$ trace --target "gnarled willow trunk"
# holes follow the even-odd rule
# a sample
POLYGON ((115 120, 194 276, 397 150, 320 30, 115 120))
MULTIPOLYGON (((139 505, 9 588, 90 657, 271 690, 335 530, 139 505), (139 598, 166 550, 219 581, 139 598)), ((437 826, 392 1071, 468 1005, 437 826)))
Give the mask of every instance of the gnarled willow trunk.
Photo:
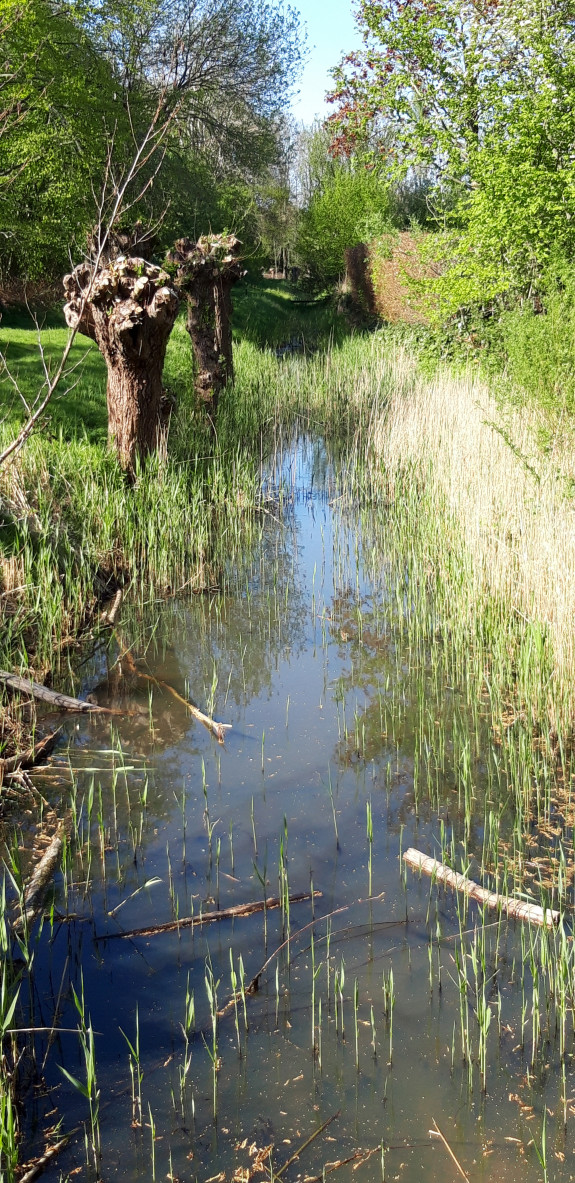
POLYGON ((186 293, 188 300, 187 328, 190 335, 197 368, 195 387, 198 397, 206 406, 211 418, 215 417, 220 393, 228 382, 233 381, 233 363, 231 321, 232 306, 231 289, 241 276, 238 254, 240 242, 232 235, 202 236, 195 245, 188 239, 179 240, 168 257, 168 262, 177 266, 177 287, 186 293))
POLYGON ((106 362, 108 373, 107 393, 109 438, 115 447, 122 467, 133 476, 137 459, 156 449, 161 425, 162 374, 167 342, 178 311, 179 297, 166 272, 141 258, 120 258, 110 261, 95 277, 89 263, 81 264, 63 280, 66 297, 65 314, 67 323, 95 340, 106 362))

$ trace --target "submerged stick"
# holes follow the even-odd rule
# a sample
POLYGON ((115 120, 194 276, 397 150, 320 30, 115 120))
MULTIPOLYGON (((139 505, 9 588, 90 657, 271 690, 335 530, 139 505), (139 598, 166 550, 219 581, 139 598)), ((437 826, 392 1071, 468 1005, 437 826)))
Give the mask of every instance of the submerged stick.
POLYGON ((19 1183, 30 1183, 37 1178, 60 1151, 66 1146, 75 1130, 67 1134, 57 1143, 49 1147, 42 1156, 36 1159, 29 1169, 23 1175, 19 1176, 19 1183))
POLYGON ((459 1173, 465 1182, 465 1183, 469 1183, 469 1179, 450 1146, 434 1118, 433 1120, 434 1130, 429 1132, 432 1134, 434 1133, 439 1137, 455 1165, 459 1173))
POLYGON ((52 752, 61 729, 61 727, 40 741, 32 747, 9 758, 0 759, 0 787, 5 779, 17 771, 29 769, 33 767, 52 752))
POLYGON ((341 1115, 339 1110, 319 1126, 288 1159, 280 1169, 274 1172, 275 1178, 280 1178, 291 1164, 299 1158, 300 1156, 317 1137, 324 1132, 329 1125, 341 1115))
POLYGON ((404 861, 414 869, 419 870, 478 901, 491 909, 500 910, 514 918, 550 928, 558 924, 561 915, 558 911, 532 904, 490 891, 464 875, 456 872, 437 860, 413 848, 409 848, 403 855, 404 861))
POLYGON ((0 681, 12 689, 29 695, 39 700, 47 702, 60 709, 65 710, 87 712, 104 712, 106 708, 56 692, 43 685, 14 674, 4 671, 0 671, 0 681))
POLYGON ((322 1183, 324 1177, 345 1166, 355 1162, 354 1171, 370 1159, 376 1153, 381 1153, 381 1143, 375 1147, 368 1150, 357 1150, 349 1156, 343 1159, 325 1163, 321 1174, 313 1177, 305 1176, 303 1183, 322 1183))
POLYGON ((21 914, 15 921, 13 927, 17 934, 32 924, 41 910, 45 894, 60 861, 64 840, 67 835, 70 825, 70 817, 58 823, 57 829, 48 847, 36 865, 31 878, 25 890, 21 914))
POLYGON ((232 725, 219 722, 208 716, 187 699, 182 696, 168 683, 151 675, 136 670, 138 677, 146 680, 166 690, 189 710, 191 714, 209 730, 221 745, 225 740, 225 731, 231 730, 232 725))
MULTIPOLYGON (((102 934, 96 937, 97 940, 106 940, 118 938, 130 938, 140 936, 151 936, 166 932, 176 931, 181 928, 194 927, 227 919, 247 916, 261 911, 275 909, 281 906, 284 901, 283 897, 271 897, 265 900, 261 900, 204 913, 195 916, 187 917, 157 925, 120 932, 102 934)), ((312 894, 308 892, 290 895, 288 903, 293 904, 306 901, 312 899, 312 894)), ((318 891, 313 891, 313 898, 321 897, 322 893, 318 891)))
MULTIPOLYGON (((258 991, 260 978, 269 966, 292 941, 319 923, 330 919, 334 916, 351 909, 359 903, 378 901, 384 898, 384 892, 379 895, 356 901, 352 904, 344 905, 322 916, 316 917, 296 932, 289 935, 274 951, 267 959, 249 983, 245 989, 245 995, 253 995, 258 991)), ((241 992, 231 996, 221 1009, 217 1013, 219 1018, 224 1018, 241 998, 241 992)), ((314 893, 317 895, 322 893, 314 893)))

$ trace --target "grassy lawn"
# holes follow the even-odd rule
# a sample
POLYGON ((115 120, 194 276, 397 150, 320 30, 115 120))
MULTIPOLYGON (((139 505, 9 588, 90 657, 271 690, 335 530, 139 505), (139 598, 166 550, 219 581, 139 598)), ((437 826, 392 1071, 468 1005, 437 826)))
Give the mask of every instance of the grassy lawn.
POLYGON ((331 298, 312 298, 284 281, 272 281, 260 279, 240 284, 234 291, 234 337, 238 340, 247 340, 262 348, 280 346, 296 338, 302 340, 306 346, 313 349, 326 347, 332 342, 339 342, 351 332, 343 317, 339 314, 331 298))
MULTIPOLYGON (((80 334, 73 344, 70 361, 73 372, 52 399, 45 431, 68 438, 85 436, 93 443, 105 440, 107 431, 106 392, 106 369, 105 364, 95 344, 80 334)), ((0 330, 0 347, 11 375, 18 385, 27 405, 32 405, 43 383, 42 364, 36 327, 21 313, 4 314, 0 330)), ((53 370, 59 361, 69 333, 61 317, 51 316, 47 327, 41 329, 41 342, 47 368, 53 370)), ((27 417, 26 407, 5 371, 0 378, 0 413, 3 421, 16 425, 27 417)))

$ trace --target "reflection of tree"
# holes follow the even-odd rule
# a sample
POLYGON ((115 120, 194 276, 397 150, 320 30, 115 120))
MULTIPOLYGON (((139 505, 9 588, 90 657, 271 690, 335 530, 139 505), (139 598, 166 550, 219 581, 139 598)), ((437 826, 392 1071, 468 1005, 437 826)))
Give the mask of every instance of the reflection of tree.
MULTIPOLYGON (((158 619, 156 612, 124 628, 124 638, 141 668, 173 686, 181 695, 187 695, 204 710, 221 715, 225 713, 224 702, 228 699, 242 706, 265 691, 271 692, 273 675, 285 653, 302 650, 305 638, 305 621, 302 593, 296 581, 297 535, 287 522, 282 529, 270 519, 263 529, 262 541, 256 555, 247 555, 239 564, 225 592, 221 594, 196 596, 185 602, 180 600, 165 604, 158 619)), ((179 726, 186 733, 191 722, 183 706, 154 690, 154 714, 160 701, 171 733, 168 742, 173 743, 179 726)), ((127 702, 134 691, 138 701, 148 703, 147 686, 124 684, 127 702)), ((155 721, 161 740, 161 725, 155 721)))

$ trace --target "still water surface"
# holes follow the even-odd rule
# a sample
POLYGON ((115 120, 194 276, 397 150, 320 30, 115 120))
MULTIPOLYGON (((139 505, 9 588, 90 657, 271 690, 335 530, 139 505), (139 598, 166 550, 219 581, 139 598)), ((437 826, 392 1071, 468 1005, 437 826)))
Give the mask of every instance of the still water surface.
MULTIPOLYGON (((246 1179, 259 1150, 276 1173, 325 1121, 334 1118, 280 1177, 287 1179, 392 1180, 442 1182, 462 1176, 433 1127, 436 1122, 470 1180, 540 1180, 543 1176, 531 1139, 540 1142, 545 1105, 549 1179, 574 1178, 573 1138, 557 1119, 559 1086, 552 1046, 532 1082, 518 1035, 522 1004, 515 962, 522 957, 519 931, 511 924, 498 941, 500 1004, 495 987, 487 996, 493 1015, 488 1038, 487 1092, 483 1094, 477 1062, 471 1073, 461 1054, 460 999, 455 962, 458 933, 457 901, 402 868, 401 851, 411 846, 439 855, 441 829, 458 839, 461 822, 452 728, 466 718, 460 690, 416 669, 388 606, 408 601, 409 588, 392 585, 381 534, 376 547, 368 514, 341 498, 340 484, 321 444, 300 440, 269 475, 269 491, 283 487, 283 506, 268 502, 259 542, 225 578, 225 591, 149 605, 143 619, 126 613, 115 651, 86 665, 84 689, 122 713, 67 724, 73 802, 79 840, 58 889, 56 909, 78 918, 54 924, 53 939, 37 970, 34 1010, 38 1026, 58 1011, 61 1027, 46 1063, 47 1095, 38 1097, 37 1122, 55 1105, 71 1124, 87 1120, 87 1102, 59 1071, 57 1061, 81 1082, 86 1076, 69 976, 95 1031, 102 1179, 246 1179), (115 934, 253 900, 276 894, 282 875, 292 893, 318 891, 322 896, 290 907, 194 929, 121 939, 115 934), (422 786, 414 792, 416 736, 422 709, 436 716, 444 736, 439 817, 422 786), (119 651, 128 647, 141 670, 232 726, 222 747, 168 690, 135 674, 128 659, 112 669, 119 651), (240 979, 240 957, 248 983, 265 963, 257 992, 212 1024, 208 985, 222 1009, 232 995, 231 968, 240 979), (504 1009, 500 1039, 496 1023, 497 1004, 504 1009), (441 932, 441 951, 428 940, 441 932)), ((468 838, 480 844, 489 728, 475 719, 472 752, 477 813, 468 838)), ((83 1127, 45 1176, 55 1180, 81 1166, 88 1178, 83 1127)), ((477 1024, 472 999, 467 1006, 473 1041, 477 1024)), ((477 914, 471 906, 465 923, 472 930, 477 914)))

